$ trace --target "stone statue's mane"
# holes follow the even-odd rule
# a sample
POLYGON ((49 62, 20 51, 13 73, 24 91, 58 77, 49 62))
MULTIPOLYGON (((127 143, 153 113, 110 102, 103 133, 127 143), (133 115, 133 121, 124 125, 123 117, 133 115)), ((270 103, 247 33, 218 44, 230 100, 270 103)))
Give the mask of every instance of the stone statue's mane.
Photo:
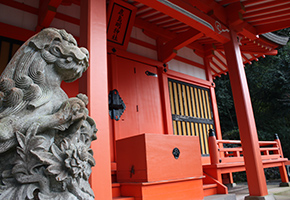
POLYGON ((65 31, 52 28, 48 28, 26 41, 16 53, 5 69, 0 78, 0 97, 2 109, 0 111, 0 119, 8 115, 14 114, 26 107, 29 109, 34 109, 48 102, 53 94, 51 86, 55 82, 51 81, 48 81, 46 75, 47 67, 50 66, 62 80, 63 74, 72 73, 76 74, 72 80, 66 80, 69 82, 79 78, 88 66, 88 59, 84 55, 89 53, 77 47, 76 41, 71 34, 69 34, 65 31), (70 57, 83 62, 83 68, 79 68, 72 64, 76 63, 74 62, 62 64, 57 59, 67 59, 65 58, 70 57), (54 65, 58 65, 63 70, 56 70, 54 65), (70 48, 74 50, 66 50, 70 48), (66 45, 61 44, 66 42, 66 45))

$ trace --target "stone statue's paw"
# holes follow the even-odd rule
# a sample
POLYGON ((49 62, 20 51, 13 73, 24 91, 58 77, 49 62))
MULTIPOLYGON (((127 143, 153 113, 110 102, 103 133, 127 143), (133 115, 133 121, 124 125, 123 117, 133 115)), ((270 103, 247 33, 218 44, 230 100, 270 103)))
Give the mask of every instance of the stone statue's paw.
POLYGON ((69 122, 73 123, 75 121, 82 119, 86 119, 88 115, 88 110, 87 110, 85 102, 81 99, 76 97, 77 98, 71 98, 65 101, 61 106, 60 110, 56 113, 59 118, 59 120, 65 122, 69 122))

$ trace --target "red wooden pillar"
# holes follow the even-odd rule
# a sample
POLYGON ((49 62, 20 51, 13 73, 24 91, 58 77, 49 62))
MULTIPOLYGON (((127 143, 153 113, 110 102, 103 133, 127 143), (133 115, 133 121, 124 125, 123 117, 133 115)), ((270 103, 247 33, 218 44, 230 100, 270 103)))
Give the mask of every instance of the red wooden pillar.
POLYGON ((229 72, 230 79, 238 123, 243 150, 245 164, 250 196, 265 196, 268 194, 266 182, 260 153, 257 133, 255 121, 253 113, 252 106, 247 83, 245 72, 238 41, 237 35, 234 31, 230 31, 231 41, 227 42, 224 46, 229 72))
POLYGON ((218 110, 216 98, 215 91, 214 87, 215 87, 212 76, 210 64, 210 58, 208 57, 204 57, 204 62, 206 74, 207 80, 211 82, 212 86, 208 89, 210 89, 211 100, 213 112, 213 116, 215 125, 215 129, 216 137, 219 141, 220 140, 222 139, 222 136, 220 124, 218 112, 218 110))
POLYGON ((90 65, 84 78, 81 79, 80 87, 80 91, 86 93, 89 98, 89 109, 90 115, 95 121, 98 129, 97 136, 97 140, 92 143, 91 147, 94 152, 94 156, 96 164, 92 169, 92 173, 90 177, 90 183, 95 195, 95 199, 104 200, 108 200, 112 199, 111 169, 110 154, 109 126, 108 95, 107 61, 106 16, 106 0, 81 0, 81 36, 80 41, 81 45, 86 46, 90 53, 90 65))

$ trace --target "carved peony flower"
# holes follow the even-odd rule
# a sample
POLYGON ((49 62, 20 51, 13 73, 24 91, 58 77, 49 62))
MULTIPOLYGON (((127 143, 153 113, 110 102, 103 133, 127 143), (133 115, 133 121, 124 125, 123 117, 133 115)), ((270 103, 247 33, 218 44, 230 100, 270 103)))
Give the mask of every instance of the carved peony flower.
POLYGON ((73 177, 74 178, 80 177, 86 179, 84 180, 88 180, 89 176, 89 174, 87 174, 88 169, 90 169, 90 166, 88 166, 88 162, 90 165, 94 165, 94 160, 93 160, 89 158, 93 155, 88 152, 87 148, 83 146, 79 148, 70 148, 75 145, 73 145, 65 152, 66 154, 65 165, 73 177))
POLYGON ((73 141, 70 139, 64 139, 59 148, 53 143, 51 147, 51 152, 37 151, 32 151, 40 160, 46 164, 48 164, 47 171, 51 174, 55 175, 57 181, 63 181, 68 178, 71 177, 75 179, 78 178, 82 178, 87 181, 91 172, 91 167, 95 165, 95 161, 93 157, 93 154, 91 149, 87 147, 84 141, 84 137, 80 137, 80 139, 74 139, 78 141, 73 141))

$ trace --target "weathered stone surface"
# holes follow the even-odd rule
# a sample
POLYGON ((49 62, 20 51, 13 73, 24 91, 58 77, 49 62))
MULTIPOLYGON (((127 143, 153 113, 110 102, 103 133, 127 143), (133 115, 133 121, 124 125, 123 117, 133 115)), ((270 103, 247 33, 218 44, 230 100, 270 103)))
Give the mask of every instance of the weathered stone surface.
POLYGON ((23 200, 52 199, 66 200, 83 199, 89 200, 95 198, 88 182, 92 167, 95 163, 92 150, 90 148, 91 141, 96 139, 97 130, 94 120, 88 116, 88 111, 86 107, 88 99, 85 95, 80 94, 73 98, 69 98, 60 86, 62 81, 71 82, 79 78, 88 66, 89 52, 84 48, 79 48, 74 38, 65 31, 52 28, 47 28, 31 38, 18 50, 0 77, 0 199, 19 199, 23 200))

